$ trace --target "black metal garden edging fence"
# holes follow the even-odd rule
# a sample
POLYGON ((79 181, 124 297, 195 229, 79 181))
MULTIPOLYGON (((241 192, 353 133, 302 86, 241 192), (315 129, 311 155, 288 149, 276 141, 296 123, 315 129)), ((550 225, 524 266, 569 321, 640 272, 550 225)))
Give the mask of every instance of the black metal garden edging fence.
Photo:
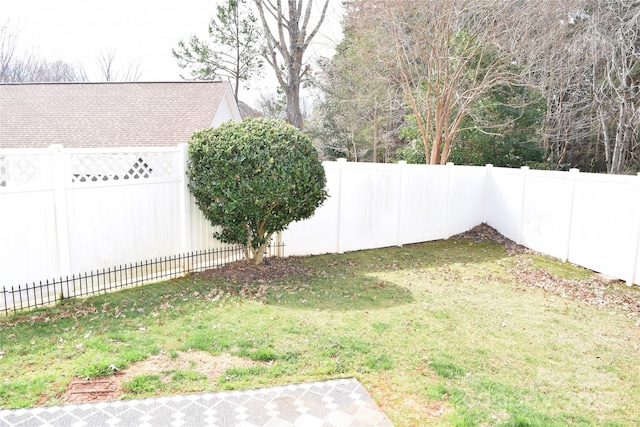
MULTIPOLYGON (((113 267, 99 271, 91 272, 58 279, 36 282, 30 284, 0 288, 0 313, 6 315, 12 312, 54 304, 65 299, 78 298, 175 278, 183 276, 189 273, 199 272, 213 268, 218 268, 232 262, 244 259, 244 252, 242 246, 234 246, 224 248, 201 251, 167 257, 153 259, 122 266, 113 267)), ((282 255, 284 244, 280 243, 269 248, 269 252, 282 255)))

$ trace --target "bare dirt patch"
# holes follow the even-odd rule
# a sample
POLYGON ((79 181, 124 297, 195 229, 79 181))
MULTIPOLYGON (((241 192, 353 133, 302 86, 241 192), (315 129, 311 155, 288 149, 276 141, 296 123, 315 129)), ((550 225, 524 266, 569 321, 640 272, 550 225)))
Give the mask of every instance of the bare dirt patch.
POLYGON ((74 377, 69 383, 63 397, 65 403, 79 403, 119 399, 123 393, 122 384, 142 375, 158 375, 164 381, 168 380, 170 372, 181 371, 191 371, 205 375, 209 381, 214 381, 229 369, 236 367, 248 367, 260 365, 262 363, 226 354, 214 355, 200 351, 177 352, 177 357, 171 357, 165 353, 152 356, 145 360, 137 363, 111 377, 88 379, 74 377))
POLYGON ((214 355, 201 351, 196 351, 193 350, 185 352, 178 352, 178 357, 172 358, 165 353, 155 355, 133 365, 125 370, 119 372, 118 378, 123 382, 131 380, 137 376, 144 375, 160 375, 162 379, 162 373, 179 370, 184 371, 193 371, 205 375, 209 381, 214 381, 226 371, 231 368, 238 367, 248 367, 260 365, 260 363, 239 357, 226 354, 214 355))
POLYGON ((407 393, 399 394, 393 380, 387 375, 382 375, 377 384, 370 384, 369 388, 373 396, 375 396, 379 406, 383 412, 389 414, 396 411, 409 413, 414 425, 420 425, 431 424, 435 418, 439 418, 450 412, 453 408, 447 401, 435 400, 425 401, 424 396, 414 393, 407 393))

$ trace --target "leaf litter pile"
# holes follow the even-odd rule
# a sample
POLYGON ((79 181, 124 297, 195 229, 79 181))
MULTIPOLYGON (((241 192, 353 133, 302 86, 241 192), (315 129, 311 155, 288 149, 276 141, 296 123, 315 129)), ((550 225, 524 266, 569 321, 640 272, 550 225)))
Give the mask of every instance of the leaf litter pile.
POLYGON ((514 256, 513 261, 514 267, 508 269, 518 282, 523 285, 539 287, 560 296, 595 306, 601 309, 620 309, 628 312, 633 316, 637 316, 640 311, 640 290, 636 287, 630 287, 625 285, 620 281, 603 278, 595 274, 584 280, 562 278, 546 270, 533 268, 531 259, 517 256, 519 254, 530 254, 535 252, 525 247, 519 245, 500 234, 497 230, 485 224, 481 224, 466 232, 450 237, 459 240, 490 241, 503 245, 510 256, 514 256))

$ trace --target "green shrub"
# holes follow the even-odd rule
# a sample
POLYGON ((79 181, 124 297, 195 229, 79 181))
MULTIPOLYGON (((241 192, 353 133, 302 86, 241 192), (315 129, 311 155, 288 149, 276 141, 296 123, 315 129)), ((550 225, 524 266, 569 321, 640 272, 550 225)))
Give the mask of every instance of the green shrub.
POLYGON ((199 207, 212 225, 220 227, 220 231, 215 233, 214 237, 226 243, 244 245, 246 258, 260 265, 265 250, 273 234, 283 230, 292 222, 310 217, 326 198, 324 169, 309 138, 297 129, 283 122, 271 119, 248 119, 240 123, 228 122, 218 127, 195 132, 190 141, 189 150, 190 163, 188 169, 189 187, 199 207))

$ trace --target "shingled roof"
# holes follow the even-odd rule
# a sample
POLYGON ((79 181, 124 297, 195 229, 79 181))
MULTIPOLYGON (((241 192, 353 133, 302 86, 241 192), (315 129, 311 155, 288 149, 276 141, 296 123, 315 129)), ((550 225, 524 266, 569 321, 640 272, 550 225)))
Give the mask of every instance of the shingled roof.
POLYGON ((196 130, 218 125, 229 119, 240 120, 240 113, 229 82, 186 82, 171 82, 83 83, 56 83, 0 84, 0 148, 44 148, 56 143, 68 148, 77 147, 170 146, 187 142, 196 130))

